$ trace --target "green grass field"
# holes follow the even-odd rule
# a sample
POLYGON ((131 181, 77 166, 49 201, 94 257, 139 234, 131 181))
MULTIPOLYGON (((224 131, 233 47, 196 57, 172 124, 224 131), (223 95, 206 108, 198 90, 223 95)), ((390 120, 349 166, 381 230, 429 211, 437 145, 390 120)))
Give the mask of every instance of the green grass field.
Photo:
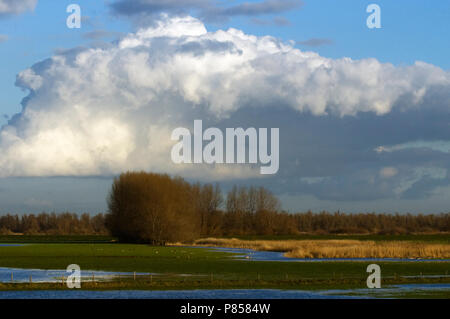
POLYGON ((110 236, 88 235, 54 235, 50 236, 44 235, 0 235, 0 243, 108 243, 117 241, 115 238, 110 236))
MULTIPOLYGON (((230 253, 213 251, 201 248, 175 247, 157 247, 145 245, 110 243, 104 243, 111 238, 99 238, 86 244, 81 238, 66 240, 70 243, 57 243, 29 238, 22 238, 23 246, 0 246, 0 267, 32 268, 39 269, 64 269, 70 264, 78 264, 82 270, 96 270, 153 273, 160 274, 152 276, 151 283, 148 275, 140 276, 135 281, 128 277, 112 283, 83 284, 83 289, 189 289, 232 288, 272 288, 295 289, 324 289, 365 288, 367 276, 366 267, 371 262, 349 262, 345 261, 325 262, 279 262, 240 260, 233 260, 230 253), (185 273, 192 276, 179 276, 185 273)), ((376 262, 381 266, 383 284, 408 283, 450 283, 450 278, 421 278, 428 275, 446 275, 450 269, 450 262, 376 262), (404 278, 400 276, 417 276, 417 278, 404 278)), ((63 288, 55 284, 7 284, 0 284, 0 290, 19 289, 42 289, 63 288)), ((15 242, 19 242, 19 238, 15 238, 15 242)), ((64 237, 58 240, 64 242, 64 237)), ((3 244, 8 241, 0 240, 3 244)))

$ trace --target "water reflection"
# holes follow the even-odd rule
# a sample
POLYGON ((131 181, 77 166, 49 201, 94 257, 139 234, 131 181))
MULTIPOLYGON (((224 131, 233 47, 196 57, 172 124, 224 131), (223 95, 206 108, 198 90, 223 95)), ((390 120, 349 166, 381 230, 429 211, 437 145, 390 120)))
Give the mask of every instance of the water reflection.
POLYGON ((390 258, 291 258, 285 257, 283 252, 263 251, 257 251, 252 249, 236 248, 212 247, 202 246, 204 247, 196 246, 194 247, 201 248, 205 248, 216 251, 227 252, 235 254, 232 258, 244 260, 263 261, 275 261, 298 262, 309 262, 332 261, 358 261, 371 262, 380 261, 403 262, 450 262, 450 259, 412 259, 390 258))
MULTIPOLYGON (((9 268, 0 267, 0 282, 6 283, 9 282, 22 283, 31 281, 36 283, 49 282, 60 282, 65 280, 70 273, 66 272, 66 270, 53 270, 31 269, 9 268)), ((93 271, 85 271, 81 270, 81 277, 82 281, 105 281, 113 279, 120 276, 133 276, 135 273, 123 272, 93 271)), ((148 273, 136 273, 136 275, 151 275, 148 273)))

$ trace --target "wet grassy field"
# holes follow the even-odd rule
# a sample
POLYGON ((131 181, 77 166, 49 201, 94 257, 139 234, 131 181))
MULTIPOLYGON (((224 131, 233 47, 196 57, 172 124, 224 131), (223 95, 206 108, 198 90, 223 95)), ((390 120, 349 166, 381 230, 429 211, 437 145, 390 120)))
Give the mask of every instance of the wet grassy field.
MULTIPOLYGON (((201 248, 183 247, 157 247, 145 245, 111 243, 112 238, 97 238, 90 241, 86 238, 62 238, 44 241, 44 237, 21 238, 17 237, 8 241, 0 239, 0 242, 21 243, 21 246, 0 246, 0 267, 39 269, 65 269, 70 264, 78 264, 82 270, 101 270, 108 271, 137 272, 145 274, 136 277, 130 276, 118 279, 113 282, 83 283, 83 289, 180 289, 249 288, 312 289, 332 289, 365 288, 367 276, 366 267, 370 262, 336 261, 310 262, 290 262, 268 261, 236 260, 232 258, 233 254, 201 248)), ((376 262, 382 267, 382 285, 401 283, 450 283, 450 279, 446 276, 450 269, 450 262, 430 262, 376 262), (406 278, 402 276, 412 276, 415 278, 406 278), (437 278, 425 278, 431 275, 437 278)), ((4 283, 0 285, 0 290, 49 289, 67 289, 61 284, 50 284, 4 283)))

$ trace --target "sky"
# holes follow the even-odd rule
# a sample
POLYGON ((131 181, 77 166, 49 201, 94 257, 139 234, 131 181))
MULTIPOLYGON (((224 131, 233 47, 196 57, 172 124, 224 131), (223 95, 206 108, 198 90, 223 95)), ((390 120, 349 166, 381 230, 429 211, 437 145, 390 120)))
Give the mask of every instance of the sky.
POLYGON ((261 185, 270 189, 282 200, 283 208, 292 212, 309 210, 318 211, 429 213, 449 212, 450 204, 450 40, 450 1, 406 1, 262 0, 248 1, 178 0, 69 0, 0 0, 0 213, 35 213, 43 211, 103 212, 107 210, 106 199, 113 178, 126 170, 144 170, 180 175, 191 181, 218 182, 225 191, 233 185, 261 185), (208 165, 204 164, 176 165, 170 159, 172 131, 178 127, 192 128, 194 119, 202 119, 204 127, 233 128, 239 127, 280 128, 280 166, 277 174, 262 176, 253 165, 208 165), (381 8, 381 28, 368 29, 366 7, 374 2, 381 8), (78 4, 81 9, 81 28, 67 28, 69 4, 78 4))

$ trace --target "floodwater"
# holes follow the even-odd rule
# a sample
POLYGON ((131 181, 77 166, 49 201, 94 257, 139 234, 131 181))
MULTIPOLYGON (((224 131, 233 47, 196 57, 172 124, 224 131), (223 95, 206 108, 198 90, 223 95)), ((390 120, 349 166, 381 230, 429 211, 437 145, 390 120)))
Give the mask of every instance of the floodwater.
POLYGON ((311 291, 293 290, 263 289, 203 290, 177 290, 169 291, 133 290, 90 291, 88 290, 52 290, 30 291, 0 291, 0 299, 351 299, 355 298, 362 299, 381 297, 385 298, 394 297, 399 293, 416 291, 427 292, 438 290, 444 291, 450 294, 450 284, 409 284, 405 285, 397 285, 386 288, 376 289, 360 289, 338 290, 311 291))
POLYGON ((238 290, 185 290, 163 291, 137 290, 90 291, 78 290, 28 291, 10 291, 0 292, 0 299, 18 299, 26 299, 30 298, 35 299, 93 299, 326 299, 338 299, 347 298, 346 296, 334 295, 330 296, 317 292, 303 291, 299 290, 251 289, 240 289, 238 290))
MULTIPOLYGON (((17 283, 22 283, 29 282, 31 278, 33 283, 52 282, 61 282, 62 280, 66 280, 67 276, 72 273, 65 270, 52 270, 32 269, 8 268, 0 267, 0 283, 8 283, 12 282, 17 283)), ((81 270, 81 281, 104 281, 111 280, 117 277, 124 276, 133 276, 134 273, 124 272, 91 271, 85 271, 81 270)), ((136 273, 136 275, 151 275, 148 273, 136 273)))
POLYGON ((285 257, 283 252, 261 251, 257 251, 252 249, 234 248, 212 247, 204 246, 206 247, 194 246, 200 248, 206 248, 212 250, 224 252, 234 253, 235 255, 230 258, 233 258, 242 260, 265 261, 274 261, 297 262, 310 262, 333 261, 355 261, 370 262, 374 261, 409 262, 450 262, 450 259, 412 259, 390 258, 291 258, 285 257))
POLYGON ((392 285, 387 287, 383 287, 378 289, 371 289, 367 288, 347 290, 331 290, 327 291, 327 294, 334 295, 350 294, 355 297, 359 297, 386 298, 394 298, 403 295, 407 293, 415 293, 424 294, 432 292, 437 291, 445 292, 446 296, 450 296, 450 284, 443 283, 433 284, 428 284, 424 283, 422 284, 412 284, 392 285))
MULTIPOLYGON (((410 291, 425 292, 440 290, 450 294, 450 284, 407 284, 405 285, 396 285, 379 289, 328 290, 320 291, 287 290, 269 289, 191 290, 156 291, 146 290, 127 290, 93 291, 75 289, 71 290, 43 290, 21 291, 0 291, 0 299, 324 299, 361 298, 381 297, 386 298, 410 291)), ((379 259, 367 258, 343 259, 312 259, 290 258, 285 257, 279 252, 257 251, 249 249, 208 247, 195 247, 199 248, 205 248, 217 251, 228 252, 235 254, 230 257, 242 260, 267 261, 286 261, 309 262, 332 261, 401 261, 422 262, 431 260, 413 259, 401 259, 383 258, 379 259)), ((64 270, 53 270, 6 268, 0 267, 0 282, 29 282, 30 278, 34 282, 58 282, 67 278, 69 273, 64 270)), ((133 276, 131 272, 85 271, 81 270, 82 282, 111 280, 120 276, 133 276)), ((1 244, 1 246, 18 246, 14 244, 1 244)), ((149 273, 136 273, 136 275, 149 275, 149 273)), ((448 258, 444 260, 432 260, 445 262, 450 261, 448 258)))

